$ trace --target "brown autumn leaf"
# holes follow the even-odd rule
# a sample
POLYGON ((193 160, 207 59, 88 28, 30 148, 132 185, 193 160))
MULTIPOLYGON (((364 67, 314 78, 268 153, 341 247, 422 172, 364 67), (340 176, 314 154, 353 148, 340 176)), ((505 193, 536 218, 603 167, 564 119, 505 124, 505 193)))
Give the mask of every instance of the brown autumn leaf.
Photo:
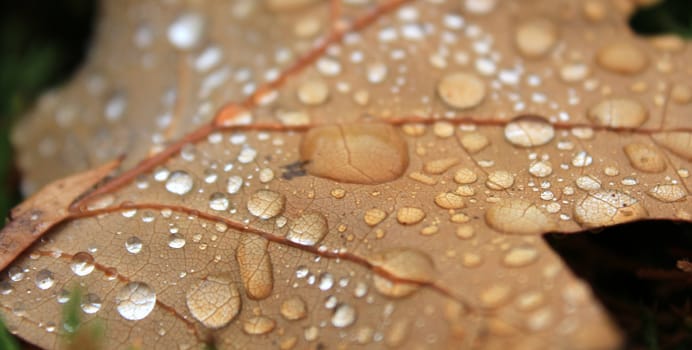
POLYGON ((70 207, 72 217, 11 264, 0 298, 10 328, 28 341, 49 349, 58 343, 60 312, 66 289, 77 282, 85 287, 84 318, 105 320, 108 347, 199 347, 212 341, 218 348, 297 348, 341 347, 616 349, 621 336, 584 282, 577 279, 539 237, 548 231, 573 232, 647 218, 690 220, 691 208, 688 199, 692 136, 689 45, 674 37, 638 38, 629 31, 625 18, 635 5, 627 0, 597 1, 376 1, 248 0, 230 2, 161 3, 154 1, 104 2, 104 14, 90 59, 72 84, 43 98, 35 113, 14 135, 29 192, 60 175, 87 169, 119 154, 128 154, 120 174, 70 207))

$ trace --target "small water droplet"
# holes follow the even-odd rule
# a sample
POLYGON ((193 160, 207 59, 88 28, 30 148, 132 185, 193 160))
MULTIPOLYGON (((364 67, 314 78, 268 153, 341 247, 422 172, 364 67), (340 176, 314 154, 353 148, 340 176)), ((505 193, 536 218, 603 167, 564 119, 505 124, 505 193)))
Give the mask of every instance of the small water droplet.
POLYGON ((156 304, 156 294, 152 288, 147 284, 142 282, 130 282, 120 288, 120 289, 117 293, 115 299, 117 306, 117 310, 123 318, 134 321, 146 318, 152 311, 156 304))
POLYGON ((46 269, 41 269, 36 275, 35 280, 36 286, 40 289, 45 290, 51 288, 54 284, 55 280, 53 274, 50 270, 46 269))
POLYGON ((667 184, 657 184, 650 190, 647 193, 654 198, 664 202, 673 202, 680 201, 686 198, 687 194, 684 188, 679 185, 667 184))
POLYGON ((88 293, 82 298, 81 303, 81 308, 85 313, 89 314, 93 314, 99 311, 102 305, 102 302, 99 296, 93 293, 88 293))
POLYGON ((18 282, 23 280, 25 276, 25 272, 23 268, 17 266, 13 266, 8 269, 8 275, 11 280, 15 282, 18 282))
POLYGON ((320 80, 311 80, 301 83, 297 90, 298 99, 304 104, 309 106, 313 106, 322 104, 328 99, 329 95, 329 87, 324 81, 320 80))
POLYGON ((486 182, 486 186, 490 189, 495 190, 504 190, 510 188, 514 183, 514 176, 507 171, 501 170, 497 170, 499 171, 494 171, 489 174, 486 182))
POLYGON ((526 266, 534 262, 538 257, 538 251, 533 247, 524 246, 526 247, 519 247, 513 248, 507 252, 503 259, 503 263, 507 266, 512 267, 519 267, 526 266))
POLYGON ((596 104, 588 110, 587 116, 590 120, 599 125, 618 128, 635 128, 641 126, 648 118, 648 113, 645 107, 638 101, 628 98, 608 98, 596 104))
POLYGON ((288 320, 299 320, 305 318, 307 314, 307 306, 305 302, 301 297, 297 296, 293 296, 283 301, 280 307, 280 312, 283 317, 288 320))
POLYGON ((537 116, 522 116, 517 118, 516 118, 505 126, 504 133, 506 140, 512 144, 512 145, 524 147, 535 147, 547 144, 554 138, 555 134, 554 127, 544 119, 537 116))
POLYGON ((167 32, 168 40, 172 45, 181 50, 188 50, 196 47, 201 40, 203 35, 205 24, 204 18, 202 15, 195 13, 186 13, 177 18, 169 27, 167 32))
POLYGON ((323 291, 326 291, 332 288, 334 284, 334 277, 329 273, 324 273, 320 275, 320 276, 318 284, 318 288, 323 291))
POLYGON ((610 71, 617 73, 629 75, 636 74, 644 70, 648 64, 648 59, 645 53, 632 43, 624 41, 620 41, 607 44, 600 48, 596 55, 596 62, 602 67, 610 71))
POLYGON ((170 176, 166 182, 165 187, 169 192, 179 195, 184 195, 188 193, 192 189, 194 181, 192 177, 187 172, 183 171, 174 171, 170 176))
POLYGON ((79 276, 85 276, 90 274, 95 268, 93 256, 88 253, 84 252, 78 252, 72 257, 70 267, 75 274, 79 276))
POLYGON ((435 272, 431 258, 426 254, 417 250, 411 249, 394 249, 374 254, 369 260, 373 265, 385 271, 392 276, 412 282, 396 282, 376 274, 373 279, 375 289, 380 293, 386 296, 394 298, 404 297, 413 293, 420 287, 420 283, 429 283, 434 279, 435 272))
POLYGON ((666 162, 664 157, 659 150, 652 146, 640 143, 632 143, 624 146, 624 151, 633 167, 638 170, 649 173, 658 173, 663 172, 666 168, 666 162))
POLYGON ((422 209, 415 207, 402 207, 397 210, 396 218, 399 223, 405 225, 413 225, 418 223, 424 219, 426 215, 422 209))
POLYGON ((553 48, 558 38, 558 32, 554 23, 548 19, 544 18, 535 18, 524 22, 517 26, 514 35, 516 47, 523 56, 530 58, 537 58, 545 55, 553 48))
POLYGON ((168 245, 169 247, 175 249, 179 249, 185 246, 186 242, 185 238, 180 234, 179 233, 169 234, 168 245))
POLYGON ((337 306, 331 318, 331 322, 333 326, 339 328, 343 328, 347 327, 351 325, 355 322, 357 316, 356 309, 352 306, 348 304, 342 304, 337 306))
POLYGON ((508 199, 499 202, 489 208, 486 212, 485 219, 489 226, 501 232, 510 234, 527 235, 544 233, 555 229, 556 225, 554 221, 544 212, 531 202, 519 199, 508 199))
POLYGON ((253 335, 259 335, 266 334, 272 331, 276 327, 276 322, 272 319, 268 317, 264 316, 256 316, 248 319, 243 322, 243 331, 248 334, 253 335))
POLYGON ((292 222, 288 233, 286 237, 289 241, 306 246, 312 246, 320 242, 326 235, 328 231, 327 220, 321 213, 308 213, 299 217, 299 218, 292 222))
POLYGON ((210 196, 209 201, 209 205, 210 209, 218 211, 224 211, 228 209, 229 205, 229 200, 227 196, 223 193, 219 192, 215 192, 210 196))
POLYGON ((486 86, 482 79, 475 75, 470 73, 459 72, 446 75, 437 83, 437 92, 444 102, 451 107, 458 109, 466 109, 474 107, 480 104, 486 96, 486 86))
POLYGON ((142 249, 143 245, 141 239, 135 236, 131 236, 126 240, 125 245, 127 251, 131 254, 138 254, 142 249))

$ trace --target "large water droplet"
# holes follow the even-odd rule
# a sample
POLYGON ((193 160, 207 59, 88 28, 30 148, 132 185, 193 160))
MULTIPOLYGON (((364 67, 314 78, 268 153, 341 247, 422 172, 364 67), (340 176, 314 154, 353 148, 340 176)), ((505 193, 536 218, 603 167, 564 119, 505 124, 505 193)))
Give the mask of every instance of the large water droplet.
POLYGON ((285 196, 277 192, 269 190, 259 190, 251 195, 247 203, 247 209, 251 214, 264 220, 272 218, 282 213, 285 205, 285 196))
POLYGON ((184 195, 189 192, 192 188, 194 183, 193 178, 187 172, 183 171, 174 171, 170 176, 166 182, 165 187, 169 192, 180 195, 184 195))
POLYGON ((634 44, 621 41, 609 44, 608 44, 599 49, 596 56, 596 62, 602 67, 613 72, 624 74, 635 74, 644 70, 648 64, 648 60, 646 54, 636 46, 634 44))
POLYGON ((524 147, 534 147, 544 145, 551 141, 554 137, 555 133, 553 126, 542 118, 535 116, 523 116, 515 119, 506 125, 504 132, 505 138, 513 145, 524 147))
POLYGON ((123 286, 116 295, 115 299, 117 306, 117 310, 122 317, 128 320, 140 320, 146 318, 154 308, 156 304, 156 294, 152 288, 147 284, 142 282, 130 282, 123 286))
POLYGON ((646 109, 640 102, 633 99, 625 98, 608 98, 596 104, 588 110, 587 117, 596 124, 610 127, 621 128, 635 128, 641 126, 648 118, 648 113, 646 109))
POLYGON ((641 171, 652 173, 658 173, 663 172, 666 168, 666 162, 664 156, 655 147, 640 143, 632 143, 624 146, 624 151, 633 167, 641 171))
POLYGON ((228 209, 229 205, 229 200, 227 196, 223 193, 219 192, 214 192, 210 197, 209 201, 209 205, 210 209, 218 211, 224 211, 228 209))
POLYGON ((667 184, 657 184, 650 190, 647 193, 654 198, 664 202, 671 202, 680 201, 686 198, 687 194, 684 188, 679 185, 667 184))
POLYGON ((539 234, 556 229, 556 225, 553 219, 532 203, 521 199, 508 199, 499 202, 487 209, 485 217, 487 224, 491 227, 499 231, 504 233, 524 235, 539 234))
POLYGON ((373 184, 391 181, 401 176, 408 165, 408 152, 406 143, 397 129, 389 125, 373 123, 366 124, 327 125, 313 128, 305 134, 300 147, 301 158, 308 162, 305 169, 312 175, 349 183, 373 184))
POLYGON ((241 236, 239 245, 236 250, 236 258, 240 270, 240 274, 248 297, 252 299, 263 299, 269 296, 272 292, 274 279, 272 265, 267 249, 269 243, 265 238, 249 234, 241 236))
POLYGON ((135 236, 131 236, 126 240, 125 245, 127 251, 131 254, 137 254, 142 251, 141 250, 143 245, 141 239, 135 236))
POLYGON ((286 237, 289 241, 302 245, 308 246, 312 246, 320 242, 326 235, 328 231, 328 226, 326 218, 321 213, 308 213, 301 216, 291 223, 289 231, 286 237))
POLYGON ((648 214, 646 210, 638 200, 622 192, 613 190, 602 190, 590 193, 575 205, 574 210, 574 219, 584 227, 594 227, 614 225, 639 219, 646 217, 648 214))
POLYGON ((383 295, 395 298, 403 297, 411 294, 417 290, 421 284, 430 283, 435 276, 435 272, 431 258, 426 254, 417 250, 411 249, 393 249, 386 251, 374 254, 369 260, 374 266, 388 274, 398 279, 410 281, 411 282, 395 282, 385 277, 378 275, 374 276, 373 280, 375 289, 383 295))
POLYGON ((78 276, 85 276, 89 274, 93 271, 95 267, 94 263, 94 259, 89 253, 83 252, 78 252, 72 257, 70 265, 71 270, 78 276))
POLYGON ((189 310, 193 317, 200 322, 207 328, 217 329, 225 326, 240 312, 241 304, 240 294, 237 288, 226 275, 220 276, 211 276, 199 281, 190 288, 186 295, 186 303, 189 310))

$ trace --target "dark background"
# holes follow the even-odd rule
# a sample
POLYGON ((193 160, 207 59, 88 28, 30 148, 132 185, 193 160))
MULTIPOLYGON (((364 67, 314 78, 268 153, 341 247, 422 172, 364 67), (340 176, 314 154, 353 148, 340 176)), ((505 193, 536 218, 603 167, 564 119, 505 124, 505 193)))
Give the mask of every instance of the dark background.
MULTIPOLYGON (((609 228, 599 232, 574 235, 548 235, 544 237, 576 273, 589 281, 596 294, 627 334, 626 349, 692 349, 692 274, 677 267, 678 262, 692 259, 692 224, 650 221, 609 228)), ((0 0, 0 228, 9 209, 20 201, 19 184, 20 175, 14 165, 8 135, 13 123, 30 108, 36 97, 44 90, 65 82, 84 58, 97 12, 96 1, 80 0, 0 0)), ((642 35, 673 33, 692 39, 692 0, 667 0, 648 8, 641 9, 629 20, 633 29, 642 35)), ((0 333, 0 346, 4 342, 0 333)))

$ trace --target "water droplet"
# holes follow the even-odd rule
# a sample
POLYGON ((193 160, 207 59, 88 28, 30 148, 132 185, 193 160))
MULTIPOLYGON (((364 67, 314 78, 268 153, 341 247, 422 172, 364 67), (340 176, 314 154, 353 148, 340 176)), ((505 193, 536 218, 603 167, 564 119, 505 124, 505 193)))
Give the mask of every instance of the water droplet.
POLYGON ((652 173, 658 173, 663 172, 666 168, 666 163, 664 157, 655 147, 639 143, 632 143, 624 146, 624 151, 633 167, 641 171, 652 173))
POLYGON ((678 131, 676 132, 665 132, 655 133, 653 137, 656 143, 664 147, 673 153, 687 160, 692 160, 692 132, 686 131, 678 131))
POLYGON ((36 274, 35 281, 36 286, 40 289, 45 290, 51 288, 54 284, 55 281, 53 273, 50 270, 46 269, 42 269, 36 274))
POLYGON ((289 231, 286 237, 289 241, 306 246, 312 246, 317 244, 325 237, 328 232, 328 226, 326 218, 321 213, 308 213, 301 216, 291 223, 289 231))
POLYGON ((423 169, 426 173, 433 174, 441 174, 443 173, 453 166, 459 163, 459 160, 455 158, 442 158, 444 159, 439 159, 431 161, 425 163, 423 169))
POLYGON ((305 135, 300 146, 300 152, 302 160, 307 161, 306 170, 313 175, 347 183, 374 184, 391 181, 401 176, 408 166, 408 154, 407 145, 397 129, 389 125, 373 123, 366 124, 327 125, 310 129, 305 135), (377 167, 371 166, 378 163, 377 167))
POLYGON ((644 105, 634 99, 624 98, 608 98, 596 104, 588 110, 587 116, 590 120, 599 125, 617 128, 635 128, 641 126, 648 118, 648 113, 644 105))
POLYGON ((166 182, 165 187, 169 192, 180 195, 184 195, 188 193, 192 189, 193 185, 193 178, 187 172, 183 171, 174 171, 170 176, 166 182))
POLYGON ((332 326, 339 328, 343 328, 347 327, 351 325, 355 322, 357 316, 356 309, 350 305, 346 304, 342 304, 337 306, 332 316, 331 320, 332 326))
POLYGON ((180 234, 179 233, 175 233, 169 235, 168 245, 170 248, 177 249, 183 248, 185 246, 186 242, 185 238, 180 234))
POLYGON ((584 151, 580 151, 573 157, 572 161, 572 165, 576 167, 586 167, 592 164, 593 160, 593 159, 588 153, 584 151))
POLYGON ((373 63, 368 65, 366 71, 367 69, 367 79, 370 83, 375 84, 380 83, 384 81, 387 75, 387 67, 384 63, 379 62, 373 63))
POLYGON ((283 212, 285 204, 285 196, 277 192, 268 190, 259 190, 252 194, 247 203, 247 209, 252 215, 264 220, 272 218, 277 216, 283 212))
POLYGON ((512 267, 521 267, 526 266, 534 262, 538 257, 538 251, 534 247, 530 247, 516 247, 507 252, 503 259, 503 263, 507 266, 512 267))
POLYGON ((325 82, 321 80, 311 80, 301 83, 297 91, 298 99, 304 104, 309 106, 313 106, 323 104, 328 99, 329 95, 329 88, 325 82))
POLYGON ((673 202, 680 201, 685 199, 687 194, 684 188, 679 185, 667 184, 657 184, 651 189, 647 193, 654 198, 664 202, 673 202))
POLYGON ((216 329, 221 328, 228 324, 240 312, 241 306, 241 301, 240 294, 237 288, 226 275, 213 276, 213 275, 199 281, 190 288, 186 295, 186 303, 189 310, 193 317, 207 328, 216 329))
POLYGON ((593 191, 597 190, 601 188, 601 184, 599 180, 596 178, 592 176, 579 176, 581 177, 577 178, 575 182, 577 187, 585 191, 593 191))
POLYGON ((507 124, 504 130, 504 134, 507 141, 516 146, 527 147, 534 147, 544 145, 551 141, 555 137, 555 132, 552 125, 542 118, 535 116, 520 116, 507 124))
POLYGON ((467 134, 460 134, 458 137, 461 144, 464 149, 471 154, 479 152, 485 148, 491 143, 488 137, 480 133, 474 132, 467 134))
POLYGON ((482 305, 486 308, 491 308, 489 309, 497 308, 507 303, 511 295, 511 288, 506 285, 493 285, 488 288, 484 289, 479 295, 479 299, 482 305))
POLYGON ((624 193, 613 190, 602 190, 590 193, 575 205, 574 210, 574 219, 584 227, 594 227, 614 225, 639 219, 646 217, 648 213, 638 200, 624 193))
POLYGON ((629 75, 638 73, 644 70, 648 64, 648 60, 646 54, 635 45, 627 42, 620 41, 614 43, 608 44, 600 48, 596 55, 596 62, 602 67, 612 72, 629 75))
POLYGON ((261 183, 267 183, 273 180, 274 178, 274 173, 272 169, 268 168, 264 168, 262 169, 261 169, 258 175, 259 179, 261 183))
POLYGON ((259 335, 266 334, 272 331, 276 327, 276 322, 272 319, 268 317, 264 316, 256 316, 243 321, 243 331, 248 334, 253 335, 259 335))
POLYGON ((437 83, 437 92, 444 102, 451 107, 458 109, 466 109, 474 107, 480 104, 485 97, 486 93, 486 86, 482 79, 475 75, 470 73, 459 72, 446 75, 437 83))
POLYGON ((534 176, 540 178, 546 177, 552 174, 553 170, 550 162, 545 160, 540 160, 542 161, 537 161, 532 163, 529 168, 529 173, 534 176))
POLYGON ((297 296, 293 296, 283 301, 280 307, 280 312, 283 317, 288 320, 299 320, 305 318, 307 314, 307 306, 305 302, 301 297, 297 296))
POLYGON ((210 197, 209 201, 209 205, 210 209, 218 211, 224 211, 228 209, 229 205, 229 200, 227 196, 223 193, 219 192, 214 192, 210 197))
POLYGON ((255 235, 247 234, 241 236, 239 245, 236 250, 236 258, 245 290, 248 297, 257 300, 267 298, 272 292, 274 280, 271 260, 267 250, 269 242, 265 239, 255 235))
POLYGON ((413 225, 418 223, 424 219, 426 215, 422 209, 415 207, 402 207, 397 210, 396 218, 398 222, 404 225, 413 225))
POLYGON ((181 50, 188 50, 197 46, 203 35, 205 23, 202 15, 194 13, 186 13, 177 18, 169 27, 167 32, 168 40, 172 45, 181 50))
POLYGON ((120 288, 120 289, 117 293, 115 299, 117 306, 117 310, 123 318, 134 321, 146 318, 154 308, 156 304, 156 294, 152 288, 147 284, 142 282, 130 282, 120 288))
POLYGON ((381 222, 386 218, 387 214, 386 212, 378 208, 371 208, 365 212, 363 219, 367 225, 372 227, 375 226, 381 222))
POLYGON ((143 245, 141 239, 135 236, 131 236, 126 240, 125 245, 127 251, 131 254, 138 254, 142 249, 143 245))
POLYGON ((243 179, 239 176, 230 176, 227 181, 227 187, 226 189, 229 194, 235 194, 239 192, 242 187, 243 183, 243 179))
POLYGON ((429 283, 434 279, 435 273, 432 260, 427 254, 413 249, 393 249, 374 254, 369 260, 377 268, 396 278, 411 282, 395 282, 385 277, 376 274, 373 278, 375 289, 380 293, 386 296, 394 298, 404 297, 413 293, 419 288, 421 283, 429 283))
POLYGON ((444 192, 437 195, 434 200, 435 204, 442 208, 447 209, 462 209, 465 205, 463 197, 458 194, 450 192, 444 192))
POLYGON ((520 53, 526 57, 531 58, 538 58, 548 53, 555 44, 558 38, 558 32, 556 27, 553 22, 545 18, 536 18, 522 23, 516 29, 515 34, 515 43, 520 53))
POLYGON ((334 284, 334 277, 329 273, 322 273, 319 279, 318 288, 323 291, 326 291, 332 288, 334 284))
POLYGON ((79 276, 84 276, 89 275, 93 271, 95 267, 94 263, 94 259, 89 253, 83 252, 78 252, 72 257, 70 267, 75 274, 79 276))
POLYGON ((555 229, 556 225, 553 219, 531 202, 519 199, 508 199, 499 202, 489 208, 486 212, 485 219, 489 226, 501 232, 505 233, 523 235, 541 234, 555 229))
POLYGON ((454 175, 454 181, 459 184, 469 184, 473 183, 478 180, 477 179, 477 175, 471 169, 465 168, 461 168, 456 171, 454 175))
POLYGON ((11 280, 15 282, 18 282, 24 279, 25 275, 24 269, 20 267, 16 266, 13 266, 8 269, 8 275, 11 280))
POLYGON ((88 293, 82 298, 81 303, 81 308, 85 313, 89 314, 93 314, 99 311, 102 305, 102 301, 98 295, 92 293, 88 293))
POLYGON ((495 190, 504 190, 510 188, 514 183, 514 176, 507 171, 499 170, 500 171, 495 171, 489 174, 486 182, 486 186, 490 189, 495 190))

